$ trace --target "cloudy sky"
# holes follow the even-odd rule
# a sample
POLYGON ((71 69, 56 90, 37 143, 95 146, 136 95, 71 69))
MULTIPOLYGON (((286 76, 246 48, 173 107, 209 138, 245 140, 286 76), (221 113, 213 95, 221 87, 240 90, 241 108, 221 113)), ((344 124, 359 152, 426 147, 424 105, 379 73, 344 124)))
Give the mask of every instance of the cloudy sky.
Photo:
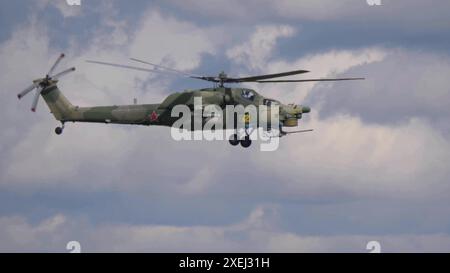
POLYGON ((365 0, 294 0, 162 1, 82 0, 81 8, 68 6, 64 0, 19 0, 0 2, 0 153, 0 251, 48 251, 65 252, 67 241, 78 240, 83 251, 218 252, 365 252, 368 241, 379 241, 385 252, 450 251, 450 9, 448 0, 382 0, 382 6, 368 6, 365 0), (169 128, 136 127, 112 125, 68 124, 62 137, 52 131, 58 125, 41 100, 37 114, 30 111, 31 95, 19 102, 15 95, 34 79, 44 75, 60 52, 68 54, 61 67, 77 66, 77 71, 61 81, 58 86, 74 104, 83 106, 131 103, 135 97, 142 103, 159 102, 172 91, 208 87, 207 83, 92 65, 83 60, 94 59, 126 63, 129 57, 140 58, 193 73, 214 75, 223 70, 238 76, 298 69, 311 70, 307 77, 367 77, 366 81, 327 83, 247 85, 266 96, 280 99, 284 102, 310 105, 313 112, 301 122, 301 128, 315 128, 314 133, 285 137, 276 152, 261 152, 258 144, 246 150, 230 146, 227 142, 177 142, 171 139, 169 128))

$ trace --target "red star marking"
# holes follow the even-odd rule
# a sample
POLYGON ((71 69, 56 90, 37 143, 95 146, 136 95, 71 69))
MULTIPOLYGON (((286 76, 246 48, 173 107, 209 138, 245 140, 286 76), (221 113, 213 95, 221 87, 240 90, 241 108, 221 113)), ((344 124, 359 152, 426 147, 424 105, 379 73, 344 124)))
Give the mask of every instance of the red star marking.
POLYGON ((150 116, 150 121, 152 121, 153 122, 158 120, 158 115, 154 110, 150 116))

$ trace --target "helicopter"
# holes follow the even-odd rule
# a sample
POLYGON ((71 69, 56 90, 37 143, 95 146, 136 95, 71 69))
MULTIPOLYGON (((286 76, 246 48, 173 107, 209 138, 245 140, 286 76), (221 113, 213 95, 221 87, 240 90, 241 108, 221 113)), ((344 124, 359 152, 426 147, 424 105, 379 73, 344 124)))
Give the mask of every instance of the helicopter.
MULTIPOLYGON (((64 76, 76 70, 74 66, 59 73, 53 73, 66 54, 61 54, 44 77, 33 81, 31 85, 17 95, 20 100, 35 89, 31 110, 36 111, 39 99, 42 96, 54 117, 57 121, 61 122, 61 126, 55 128, 55 133, 61 136, 67 122, 79 122, 157 126, 164 126, 171 127, 179 119, 170 114, 176 105, 184 105, 193 110, 195 98, 201 98, 204 105, 217 105, 223 109, 230 105, 234 106, 239 105, 247 106, 252 105, 257 107, 277 105, 279 110, 277 117, 279 118, 279 129, 277 137, 281 137, 291 134, 309 132, 313 129, 292 131, 285 131, 283 127, 298 127, 298 120, 305 114, 310 113, 311 108, 305 105, 289 104, 283 104, 277 100, 265 97, 252 89, 239 87, 233 88, 226 85, 251 82, 256 83, 282 83, 305 82, 336 81, 361 80, 365 78, 299 79, 280 80, 276 78, 308 73, 308 70, 297 70, 278 73, 243 77, 230 77, 223 71, 217 76, 205 76, 191 74, 171 68, 134 58, 129 60, 150 66, 150 68, 98 61, 87 60, 88 63, 147 72, 176 75, 214 83, 214 87, 172 93, 164 99, 161 103, 141 104, 119 105, 86 107, 75 106, 64 96, 57 86, 59 79, 64 76)), ((233 124, 235 132, 228 141, 232 146, 240 145, 245 148, 251 147, 252 141, 247 131, 241 138, 236 132, 236 123, 233 124)), ((249 120, 248 113, 245 113, 245 120, 249 120)), ((195 128, 183 128, 190 130, 195 130, 195 128)), ((207 121, 206 117, 203 122, 207 121)))

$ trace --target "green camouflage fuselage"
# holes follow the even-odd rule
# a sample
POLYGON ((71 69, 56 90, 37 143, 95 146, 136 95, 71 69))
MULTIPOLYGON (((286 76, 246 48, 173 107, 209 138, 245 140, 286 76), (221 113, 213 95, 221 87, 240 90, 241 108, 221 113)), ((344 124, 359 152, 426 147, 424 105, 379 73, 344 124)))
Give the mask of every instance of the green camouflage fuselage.
MULTIPOLYGON (((279 118, 280 122, 283 126, 292 127, 297 126, 297 121, 301 118, 302 114, 310 111, 309 107, 294 105, 286 105, 264 97, 253 90, 244 88, 211 88, 195 90, 187 90, 183 92, 170 94, 162 103, 156 104, 152 104, 109 106, 81 107, 72 105, 57 87, 56 81, 42 91, 42 95, 55 118, 63 123, 68 122, 83 122, 146 125, 172 126, 180 117, 171 117, 173 107, 177 105, 185 105, 192 110, 194 109, 194 97, 201 97, 203 106, 211 104, 217 105, 223 109, 228 105, 241 105, 245 107, 249 105, 254 105, 258 107, 261 105, 269 105, 272 103, 279 105, 279 118)), ((226 121, 224 117, 224 126, 226 126, 226 121)))

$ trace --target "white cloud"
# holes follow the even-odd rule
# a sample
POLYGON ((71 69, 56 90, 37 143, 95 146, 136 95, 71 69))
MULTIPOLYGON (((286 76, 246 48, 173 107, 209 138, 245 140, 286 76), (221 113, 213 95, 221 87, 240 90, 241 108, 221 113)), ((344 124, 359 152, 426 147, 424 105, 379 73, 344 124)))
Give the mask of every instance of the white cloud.
POLYGON ((282 189, 284 195, 315 196, 319 197, 329 195, 337 197, 341 193, 349 194, 360 198, 367 197, 390 198, 395 199, 429 197, 438 195, 443 196, 449 194, 449 188, 446 179, 450 174, 445 162, 450 161, 450 144, 447 139, 422 120, 412 119, 407 123, 393 127, 363 124, 360 119, 345 115, 339 115, 323 120, 317 119, 317 115, 313 114, 311 120, 304 124, 304 128, 314 128, 315 132, 299 136, 290 137, 283 140, 280 150, 266 157, 259 157, 254 159, 260 164, 260 168, 280 178, 277 188, 282 189))
MULTIPOLYGON (((389 51, 385 49, 374 47, 355 50, 331 50, 307 55, 303 57, 291 60, 282 60, 270 58, 276 46, 279 39, 285 37, 291 37, 295 34, 295 30, 292 26, 284 25, 268 25, 264 26, 256 27, 254 32, 248 40, 232 48, 227 51, 227 57, 239 67, 245 67, 248 73, 277 73, 283 71, 289 71, 303 69, 310 71, 309 73, 298 76, 286 77, 282 79, 302 79, 331 78, 338 77, 349 70, 366 65, 380 62, 388 56, 389 51)), ((305 99, 313 88, 319 84, 318 82, 308 82, 300 84, 294 83, 272 84, 246 84, 265 96, 278 99, 286 103, 294 103, 299 104, 305 99)), ((363 77, 367 75, 351 75, 357 77, 363 77)))
MULTIPOLYGON (((336 111, 326 119, 320 119, 318 114, 324 110, 332 112, 329 108, 322 107, 330 96, 335 96, 341 99, 343 105, 353 105, 355 96, 365 90, 356 89, 352 82, 327 84, 327 88, 320 93, 312 113, 306 117, 306 122, 302 124, 303 128, 314 128, 315 132, 307 135, 290 137, 283 139, 281 149, 271 155, 254 157, 258 168, 278 178, 277 186, 274 192, 280 192, 284 196, 322 196, 330 194, 335 197, 340 194, 363 197, 417 198, 421 196, 432 196, 439 192, 443 195, 450 193, 446 184, 446 179, 450 174, 444 164, 450 159, 450 144, 438 130, 430 125, 426 119, 411 117, 393 125, 366 124, 359 118, 336 111), (352 90, 349 101, 345 101, 346 87, 352 90), (335 87, 339 85, 339 91, 333 92, 335 87), (283 186, 279 187, 280 180, 283 186)), ((445 81, 434 68, 442 68, 446 61, 435 62, 436 56, 425 56, 406 51, 390 50, 379 48, 368 48, 357 50, 335 50, 306 56, 295 60, 285 61, 265 59, 264 54, 259 57, 242 62, 250 69, 256 66, 266 68, 268 73, 301 69, 306 69, 312 72, 294 78, 317 78, 340 77, 349 71, 362 71, 364 67, 381 65, 391 79, 406 77, 408 80, 393 87, 406 86, 404 82, 411 82, 411 74, 418 80, 425 78, 427 83, 445 81), (404 58, 410 62, 424 64, 435 64, 432 70, 425 67, 423 72, 414 70, 414 74, 407 71, 414 68, 409 65, 400 70, 404 58)), ((301 83, 303 84, 251 85, 261 93, 288 102, 301 103, 316 86, 323 83, 301 83)), ((382 88, 378 93, 368 93, 375 96, 371 101, 383 100, 377 97, 385 92, 386 87, 392 80, 386 79, 370 80, 372 74, 350 75, 358 77, 368 77, 369 89, 382 88)), ((434 104, 440 104, 449 101, 437 96, 427 96, 427 100, 434 104)), ((400 103, 405 100, 410 101, 405 94, 387 104, 400 103)), ((445 98, 446 93, 442 88, 435 91, 445 98)), ((366 104, 375 109, 381 102, 370 104, 370 100, 366 104)), ((422 100, 409 104, 413 107, 421 104, 422 100)), ((255 39, 251 37, 245 46, 255 39)), ((398 92, 411 92, 411 89, 398 92)), ((239 63, 241 59, 232 59, 239 63)))
MULTIPOLYGON (((412 93, 410 88, 399 90, 402 95, 385 103, 394 105, 408 100, 411 107, 416 107, 424 103, 436 105, 446 104, 445 78, 437 71, 447 66, 442 56, 434 55, 415 54, 406 50, 389 50, 381 48, 367 48, 356 50, 336 50, 310 55, 294 60, 284 61, 267 59, 263 53, 257 58, 247 58, 245 63, 238 58, 233 58, 234 61, 251 69, 264 67, 268 73, 301 69, 308 69, 311 73, 291 78, 324 78, 348 76, 363 77, 368 77, 368 81, 355 86, 352 82, 287 84, 271 85, 250 85, 263 94, 287 102, 301 103, 313 91, 321 90, 318 85, 322 85, 322 91, 317 98, 311 114, 307 115, 301 126, 305 128, 314 128, 316 132, 300 136, 291 136, 282 140, 280 151, 271 154, 252 157, 262 176, 267 173, 276 178, 276 186, 265 184, 272 192, 283 196, 316 197, 336 198, 341 195, 359 197, 417 198, 436 195, 443 196, 450 193, 446 181, 450 173, 444 165, 450 158, 450 144, 437 128, 433 127, 427 120, 413 116, 391 125, 366 124, 359 117, 332 110, 355 104, 357 98, 362 96, 373 97, 367 100, 366 108, 384 107, 384 97, 392 99, 393 95, 383 96, 388 85, 392 93, 401 86, 425 81, 428 88, 438 83, 445 82, 436 90, 437 94, 412 102, 406 93, 412 93), (383 72, 390 78, 373 80, 374 75, 362 69, 370 66, 383 67, 383 72), (341 105, 327 106, 327 99, 334 96, 340 99, 341 105), (423 71, 409 65, 403 65, 405 59, 412 63, 419 63, 423 71), (388 83, 394 83, 397 78, 408 79, 392 87, 388 83), (326 119, 320 119, 318 114, 326 110, 329 114, 326 119), (346 100, 348 90, 352 96, 346 100), (369 95, 357 94, 367 91, 369 95), (371 92, 380 88, 379 92, 371 92), (415 75, 413 81, 410 75, 415 75)), ((253 52, 248 45, 255 39, 252 37, 239 47, 249 49, 244 52, 253 52)), ((273 38, 272 49, 278 37, 273 38)))
POLYGON ((201 54, 206 53, 214 53, 215 49, 214 39, 209 35, 207 30, 199 28, 191 23, 180 21, 173 17, 165 15, 164 18, 159 12, 151 11, 143 17, 145 18, 135 33, 130 50, 130 55, 136 58, 141 58, 182 70, 189 70, 195 68, 199 65, 201 54))
MULTIPOLYGON (((356 67, 378 62, 384 59, 388 53, 384 50, 379 48, 366 48, 357 50, 335 50, 309 55, 292 61, 270 60, 262 65, 267 68, 267 73, 274 73, 282 71, 288 71, 302 69, 310 71, 309 73, 299 76, 287 77, 282 79, 305 79, 328 78, 334 78, 338 77, 349 70, 356 67)), ((325 83, 312 82, 300 83, 269 84, 253 84, 252 86, 266 96, 277 98, 286 103, 292 102, 298 104, 302 103, 314 86, 325 83)), ((350 75, 356 77, 363 77, 366 75, 350 75)), ((352 84, 350 81, 343 84, 352 84)), ((338 85, 343 83, 334 83, 338 85)))
POLYGON ((424 52, 415 50, 397 49, 385 50, 385 56, 381 61, 369 63, 363 66, 353 67, 347 74, 367 77, 365 81, 330 85, 317 85, 308 98, 312 103, 322 102, 323 107, 322 112, 323 116, 328 116, 338 112, 345 112, 362 117, 364 121, 382 124, 393 124, 404 121, 412 117, 417 117, 427 119, 437 127, 448 131, 447 118, 450 113, 450 91, 448 87, 450 83, 450 78, 443 76, 450 73, 450 55, 437 52, 424 52))
POLYGON ((252 69, 262 69, 270 57, 278 39, 285 37, 291 37, 295 32, 293 27, 285 25, 269 25, 267 26, 260 26, 255 29, 255 31, 247 42, 232 48, 227 51, 227 57, 240 65, 246 66, 252 69))

